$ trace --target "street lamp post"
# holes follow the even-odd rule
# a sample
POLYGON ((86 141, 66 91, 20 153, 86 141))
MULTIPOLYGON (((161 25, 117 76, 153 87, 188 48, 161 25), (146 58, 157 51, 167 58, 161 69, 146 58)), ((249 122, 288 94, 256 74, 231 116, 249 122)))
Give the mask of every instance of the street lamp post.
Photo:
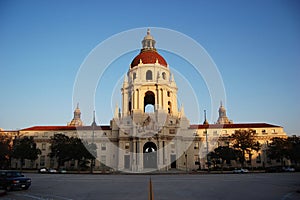
MULTIPOLYGON (((95 111, 93 112, 93 116, 92 131, 92 148, 94 148, 95 144, 94 138, 95 136, 95 129, 94 131, 96 123, 95 120, 95 111)), ((93 158, 91 160, 90 172, 91 174, 93 173, 93 169, 95 164, 95 158, 93 158)), ((94 155, 92 155, 92 157, 96 156, 94 155)))
POLYGON ((208 154, 209 154, 208 138, 208 133, 206 128, 205 130, 206 136, 206 153, 207 161, 208 173, 210 170, 210 163, 208 154))

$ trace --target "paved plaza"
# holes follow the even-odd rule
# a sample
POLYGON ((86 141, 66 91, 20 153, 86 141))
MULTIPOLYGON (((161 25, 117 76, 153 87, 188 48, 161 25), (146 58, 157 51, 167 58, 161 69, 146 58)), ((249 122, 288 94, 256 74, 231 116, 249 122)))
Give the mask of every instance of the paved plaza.
MULTIPOLYGON (((190 200, 209 199, 253 199, 273 200, 278 199, 283 200, 300 199, 300 173, 276 173, 272 174, 260 173, 250 174, 201 174, 151 175, 152 183, 153 181, 154 197, 155 200, 180 199, 190 200)), ((148 186, 150 175, 107 175, 71 174, 27 174, 25 175, 32 178, 32 187, 27 191, 18 191, 10 192, 1 199, 5 200, 31 200, 35 199, 42 200, 48 200, 52 199, 59 200, 83 199, 90 200, 96 199, 111 200, 137 199, 144 200, 148 199, 148 186)))

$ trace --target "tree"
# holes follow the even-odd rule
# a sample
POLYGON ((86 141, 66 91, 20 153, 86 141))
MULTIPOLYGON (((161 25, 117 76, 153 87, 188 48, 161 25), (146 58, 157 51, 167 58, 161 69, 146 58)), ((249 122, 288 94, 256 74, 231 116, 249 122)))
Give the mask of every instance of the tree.
POLYGON ((228 146, 220 146, 216 148, 213 150, 215 151, 210 153, 211 158, 214 163, 220 162, 222 171, 223 171, 223 168, 225 161, 228 163, 233 160, 237 160, 240 159, 241 152, 238 150, 236 150, 228 146))
POLYGON ((58 161, 59 167, 63 165, 66 161, 75 160, 77 161, 78 165, 78 170, 79 172, 81 168, 86 169, 89 162, 88 160, 92 160, 96 158, 96 145, 92 143, 93 144, 88 144, 86 141, 82 142, 83 141, 79 138, 75 137, 71 137, 71 138, 65 135, 61 134, 55 134, 51 139, 51 153, 48 155, 51 157, 56 157, 58 161))
POLYGON ((244 163, 246 159, 245 160, 245 155, 248 154, 251 160, 252 155, 252 151, 259 151, 259 150, 261 146, 259 142, 257 141, 256 140, 255 135, 256 137, 256 133, 254 130, 250 129, 246 130, 236 130, 235 133, 230 136, 231 141, 234 149, 241 151, 242 155, 240 160, 242 165, 242 167, 244 167, 244 163))
POLYGON ((275 137, 271 139, 271 142, 269 146, 268 145, 267 154, 268 158, 275 160, 280 160, 281 165, 283 166, 284 164, 283 162, 284 158, 287 158, 287 140, 284 138, 275 137))
POLYGON ((268 148, 267 153, 268 158, 275 160, 280 160, 281 165, 284 166, 285 164, 284 159, 289 159, 293 164, 294 162, 296 166, 300 161, 300 153, 299 155, 300 149, 300 137, 294 136, 293 136, 286 138, 282 138, 276 137, 271 139, 271 142, 268 148))
POLYGON ((12 137, 8 135, 4 134, 1 134, 0 137, 0 169, 8 168, 10 165, 10 161, 12 148, 11 145, 12 141, 12 137))
POLYGON ((72 150, 70 147, 70 145, 71 141, 69 137, 63 134, 55 134, 55 135, 51 137, 50 141, 51 145, 51 152, 49 155, 51 158, 56 157, 58 162, 58 167, 63 166, 65 162, 71 160, 72 158, 71 154, 72 150))
POLYGON ((223 169, 224 162, 230 163, 230 161, 234 160, 238 160, 239 156, 238 158, 239 153, 238 155, 238 150, 236 150, 227 146, 221 146, 217 148, 216 147, 215 151, 218 156, 222 159, 221 164, 223 169))
POLYGON ((296 166, 299 162, 300 164, 300 137, 295 135, 292 136, 287 138, 288 147, 287 150, 287 157, 290 159, 293 164, 294 162, 296 166))
POLYGON ((21 170, 25 159, 27 159, 33 161, 37 159, 39 154, 41 154, 41 150, 37 148, 36 144, 34 141, 33 137, 29 137, 25 136, 25 137, 15 139, 14 141, 13 148, 12 157, 18 159, 20 159, 21 163, 21 170))

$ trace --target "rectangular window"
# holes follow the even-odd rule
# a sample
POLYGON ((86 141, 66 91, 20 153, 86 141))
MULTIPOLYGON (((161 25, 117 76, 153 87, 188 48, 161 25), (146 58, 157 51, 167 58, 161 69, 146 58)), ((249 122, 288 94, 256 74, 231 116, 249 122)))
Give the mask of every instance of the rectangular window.
POLYGON ((207 132, 208 131, 203 131, 203 136, 206 136, 207 132))
POLYGON ((102 165, 106 165, 106 156, 105 155, 101 155, 101 160, 100 161, 102 165))
POLYGON ((46 150, 46 143, 42 143, 42 150, 46 150))
POLYGON ((175 129, 170 129, 169 132, 169 134, 175 134, 175 129))
POLYGON ((262 134, 267 134, 266 130, 264 128, 262 131, 262 134))
POLYGON ((218 132, 217 131, 213 131, 213 136, 218 136, 218 132))
POLYGON ((40 159, 40 166, 45 166, 45 156, 41 156, 40 159))
POLYGON ((104 151, 106 150, 106 143, 102 143, 101 146, 101 150, 104 151))
POLYGON ((199 165, 200 163, 199 155, 194 155, 194 159, 195 165, 199 165))
POLYGON ((194 145, 194 149, 199 149, 199 142, 195 142, 194 145))
POLYGON ((271 132, 272 134, 276 134, 275 129, 272 129, 271 132))

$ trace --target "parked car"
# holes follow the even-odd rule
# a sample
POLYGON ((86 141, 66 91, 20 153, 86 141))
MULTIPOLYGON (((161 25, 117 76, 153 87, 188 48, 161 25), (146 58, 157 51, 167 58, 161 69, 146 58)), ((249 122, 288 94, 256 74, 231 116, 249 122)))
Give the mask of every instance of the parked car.
POLYGON ((57 170, 55 169, 50 168, 48 171, 50 173, 57 173, 57 170))
POLYGON ((48 173, 48 169, 44 167, 42 168, 41 168, 37 171, 40 173, 48 173))
POLYGON ((284 172, 295 172, 295 169, 291 167, 284 167, 282 168, 284 172))
POLYGON ((234 168, 233 173, 248 173, 249 172, 248 169, 244 169, 243 168, 239 169, 235 169, 234 168))
POLYGON ((60 173, 67 173, 67 170, 65 168, 61 168, 57 171, 60 173))
POLYGON ((20 171, 6 170, 0 170, 0 186, 1 188, 6 190, 7 191, 15 190, 19 190, 23 189, 26 190, 30 187, 31 183, 31 179, 26 177, 19 172, 20 171))

